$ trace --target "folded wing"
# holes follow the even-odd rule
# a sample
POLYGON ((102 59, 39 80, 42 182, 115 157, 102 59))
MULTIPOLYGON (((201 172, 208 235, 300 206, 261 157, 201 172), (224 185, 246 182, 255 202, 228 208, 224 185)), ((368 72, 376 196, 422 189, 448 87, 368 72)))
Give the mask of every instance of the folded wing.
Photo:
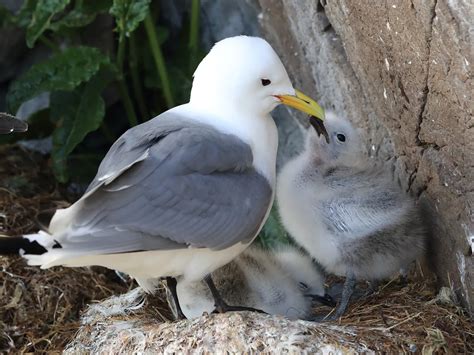
POLYGON ((127 131, 113 146, 101 164, 97 175, 82 198, 68 209, 57 212, 50 225, 50 231, 65 250, 73 248, 77 253, 98 254, 194 247, 215 249, 223 249, 238 243, 248 243, 253 239, 262 223, 272 199, 272 190, 266 179, 255 170, 252 164, 253 159, 250 147, 235 136, 224 134, 211 127, 167 114, 127 131))

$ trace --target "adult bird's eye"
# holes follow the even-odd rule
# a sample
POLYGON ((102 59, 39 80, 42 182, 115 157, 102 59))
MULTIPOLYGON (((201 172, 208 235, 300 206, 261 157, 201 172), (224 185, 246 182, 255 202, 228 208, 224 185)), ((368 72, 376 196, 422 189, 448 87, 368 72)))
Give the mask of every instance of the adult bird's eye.
POLYGON ((345 142, 346 138, 344 134, 337 134, 336 136, 339 141, 341 142, 345 142))
POLYGON ((261 82, 263 86, 267 86, 271 84, 271 81, 268 79, 261 79, 261 82))

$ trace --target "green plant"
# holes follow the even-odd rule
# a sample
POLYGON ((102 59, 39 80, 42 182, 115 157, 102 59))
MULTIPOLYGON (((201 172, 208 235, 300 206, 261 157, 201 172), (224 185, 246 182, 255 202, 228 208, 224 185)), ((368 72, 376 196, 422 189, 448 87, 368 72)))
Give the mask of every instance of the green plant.
MULTIPOLYGON (((169 33, 167 29, 157 25, 157 13, 159 2, 147 0, 26 0, 17 15, 0 8, 0 26, 17 26, 25 29, 25 44, 30 48, 40 45, 48 46, 52 53, 46 61, 36 64, 10 84, 6 99, 8 111, 14 114, 23 103, 44 92, 50 92, 50 104, 48 108, 33 114, 29 119, 31 130, 28 137, 33 138, 52 134, 53 142, 51 161, 56 178, 63 183, 69 181, 70 177, 77 177, 77 166, 92 166, 90 174, 80 174, 85 180, 90 179, 107 148, 124 130, 150 118, 149 114, 157 114, 177 104, 185 102, 188 98, 192 73, 201 58, 198 44, 199 20, 199 0, 192 0, 190 14, 189 39, 179 38, 178 45, 166 52, 166 43, 169 33), (102 14, 108 14, 115 19, 115 33, 116 49, 109 52, 84 44, 80 33, 102 14), (105 90, 118 93, 118 101, 107 102, 102 98, 105 90), (138 42, 137 38, 146 40, 138 42)), ((1 139, 12 141, 16 136, 1 139)))
POLYGON ((272 249, 277 248, 282 245, 291 245, 295 243, 289 237, 286 231, 280 221, 279 215, 276 207, 274 203, 267 220, 265 224, 262 228, 255 242, 263 248, 266 249, 272 249))

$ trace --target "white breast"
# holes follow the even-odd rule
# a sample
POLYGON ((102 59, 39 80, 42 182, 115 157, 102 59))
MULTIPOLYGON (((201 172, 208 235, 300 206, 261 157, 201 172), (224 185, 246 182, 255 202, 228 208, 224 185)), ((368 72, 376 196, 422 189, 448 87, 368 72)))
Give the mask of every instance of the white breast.
POLYGON ((310 255, 314 258, 329 271, 336 274, 344 273, 345 270, 340 270, 337 262, 340 256, 340 252, 331 234, 325 227, 320 218, 319 207, 319 203, 323 198, 327 198, 331 191, 327 190, 322 183, 320 184, 314 181, 308 182, 301 178, 301 173, 307 162, 305 156, 299 156, 285 165, 279 175, 278 179, 277 194, 278 206, 281 218, 283 224, 295 241, 306 249, 310 255))

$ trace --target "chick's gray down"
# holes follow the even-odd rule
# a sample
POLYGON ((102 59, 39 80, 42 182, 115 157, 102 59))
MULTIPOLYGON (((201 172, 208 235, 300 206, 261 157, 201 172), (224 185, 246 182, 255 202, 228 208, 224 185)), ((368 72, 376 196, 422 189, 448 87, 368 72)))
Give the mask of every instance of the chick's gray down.
POLYGON ((286 164, 279 175, 277 191, 278 206, 283 224, 297 243, 304 247, 314 259, 318 262, 330 273, 347 277, 341 304, 335 316, 343 315, 356 280, 378 280, 388 278, 423 254, 425 247, 425 230, 420 213, 413 200, 400 188, 386 168, 376 163, 363 154, 359 134, 348 121, 328 112, 326 118, 325 125, 329 135, 329 144, 310 127, 307 135, 305 149, 301 154, 286 164))

